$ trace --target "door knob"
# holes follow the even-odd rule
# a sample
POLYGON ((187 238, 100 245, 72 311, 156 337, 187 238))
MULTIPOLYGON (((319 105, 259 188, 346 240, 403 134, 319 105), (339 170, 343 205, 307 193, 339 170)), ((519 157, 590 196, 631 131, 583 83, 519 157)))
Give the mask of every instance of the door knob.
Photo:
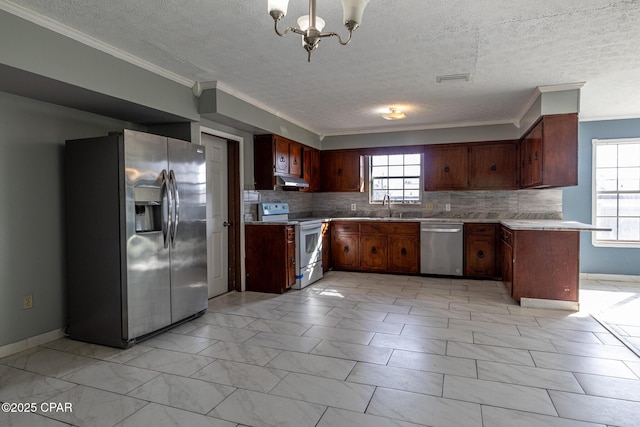
POLYGON ((225 227, 229 227, 233 224, 232 223, 225 221, 224 223, 223 221, 223 226, 225 227))

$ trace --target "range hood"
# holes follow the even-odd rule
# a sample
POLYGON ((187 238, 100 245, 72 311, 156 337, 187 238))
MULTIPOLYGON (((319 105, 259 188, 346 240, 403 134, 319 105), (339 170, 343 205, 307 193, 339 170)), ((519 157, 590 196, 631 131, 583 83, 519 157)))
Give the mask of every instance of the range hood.
POLYGON ((282 176, 278 175, 277 178, 277 185, 284 187, 289 187, 302 188, 309 187, 309 183, 308 183, 302 178, 286 176, 282 176))

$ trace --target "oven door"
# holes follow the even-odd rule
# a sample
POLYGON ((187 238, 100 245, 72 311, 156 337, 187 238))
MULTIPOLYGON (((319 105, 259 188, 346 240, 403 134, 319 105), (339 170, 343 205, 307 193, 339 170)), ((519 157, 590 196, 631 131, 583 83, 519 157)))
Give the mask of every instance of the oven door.
POLYGON ((297 278, 294 288, 300 289, 322 278, 322 267, 321 263, 322 257, 322 236, 321 232, 322 226, 322 221, 302 221, 296 227, 296 250, 297 260, 296 258, 297 278))

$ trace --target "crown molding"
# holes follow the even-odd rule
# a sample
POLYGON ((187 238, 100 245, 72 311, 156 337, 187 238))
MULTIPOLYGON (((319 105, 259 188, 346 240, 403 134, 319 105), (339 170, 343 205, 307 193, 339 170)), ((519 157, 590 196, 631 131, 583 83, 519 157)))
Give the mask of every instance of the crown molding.
POLYGON ((131 54, 78 31, 50 18, 21 6, 4 0, 0 0, 0 9, 64 36, 95 49, 103 52, 134 65, 165 78, 188 87, 193 88, 196 82, 192 80, 143 60, 131 54))
POLYGON ((603 121, 619 120, 636 119, 640 119, 640 113, 632 114, 609 115, 605 116, 590 116, 580 113, 579 118, 579 122, 603 121))
POLYGON ((511 120, 495 120, 493 121, 458 122, 433 125, 417 125, 387 128, 380 127, 374 128, 364 128, 351 130, 343 132, 328 132, 321 134, 324 137, 338 136, 355 135, 368 134, 385 133, 409 131, 417 131, 428 130, 445 129, 469 127, 481 126, 504 125, 515 125, 511 120))
POLYGON ((581 89, 587 82, 577 82, 575 83, 571 83, 554 85, 550 85, 538 86, 537 89, 540 93, 555 92, 561 91, 576 90, 581 89))
POLYGON ((577 83, 572 83, 553 85, 545 85, 536 87, 523 107, 518 115, 514 118, 512 122, 518 129, 523 118, 538 98, 542 93, 546 93, 563 91, 572 90, 578 90, 582 88, 587 82, 575 82, 577 83))

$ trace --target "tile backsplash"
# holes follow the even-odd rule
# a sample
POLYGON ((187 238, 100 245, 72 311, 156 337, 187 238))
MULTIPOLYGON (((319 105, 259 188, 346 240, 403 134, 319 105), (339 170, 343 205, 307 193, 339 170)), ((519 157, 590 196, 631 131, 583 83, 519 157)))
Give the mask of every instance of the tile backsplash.
MULTIPOLYGON (((562 219, 562 190, 544 189, 546 190, 480 191, 423 192, 421 204, 391 204, 391 213, 392 217, 417 218, 443 218, 514 219, 562 219), (448 204, 451 210, 446 210, 448 204)), ((277 189, 273 191, 259 191, 260 202, 273 202, 280 201, 290 203, 290 217, 388 217, 388 207, 377 204, 369 204, 368 193, 309 193, 277 189), (352 203, 356 205, 356 211, 351 210, 352 203)), ((257 206, 255 201, 245 202, 245 213, 257 218, 257 206)))

